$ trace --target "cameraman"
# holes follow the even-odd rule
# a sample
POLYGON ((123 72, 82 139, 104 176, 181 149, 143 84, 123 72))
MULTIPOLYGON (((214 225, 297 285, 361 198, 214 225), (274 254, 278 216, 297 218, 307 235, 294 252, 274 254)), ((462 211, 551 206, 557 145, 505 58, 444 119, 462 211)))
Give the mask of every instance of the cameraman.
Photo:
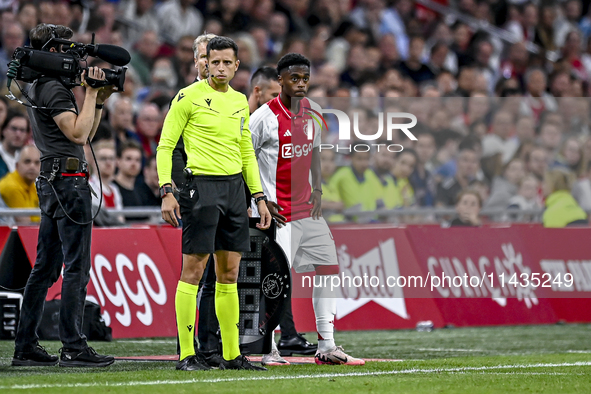
MULTIPOLYGON (((111 86, 96 89, 86 86, 85 100, 80 112, 77 107, 73 93, 56 78, 43 77, 30 84, 29 95, 31 100, 39 109, 28 108, 35 142, 41 153, 41 172, 36 184, 41 211, 36 262, 26 285, 16 339, 12 366, 50 366, 58 363, 58 356, 49 355, 38 343, 37 327, 40 323, 48 288, 56 282, 64 265, 60 312, 59 333, 63 345, 59 362, 62 367, 103 367, 113 363, 115 358, 97 354, 87 343, 86 338, 81 331, 86 292, 91 264, 91 192, 88 182, 88 167, 84 159, 83 145, 93 138, 99 123, 104 103, 113 91, 111 86)), ((73 33, 70 28, 59 25, 40 24, 30 31, 31 46, 39 51, 51 38, 71 39, 73 33)), ((85 84, 85 77, 101 80, 105 79, 104 72, 95 66, 82 73, 81 80, 85 84)), ((44 50, 61 53, 61 45, 57 44, 44 50)))

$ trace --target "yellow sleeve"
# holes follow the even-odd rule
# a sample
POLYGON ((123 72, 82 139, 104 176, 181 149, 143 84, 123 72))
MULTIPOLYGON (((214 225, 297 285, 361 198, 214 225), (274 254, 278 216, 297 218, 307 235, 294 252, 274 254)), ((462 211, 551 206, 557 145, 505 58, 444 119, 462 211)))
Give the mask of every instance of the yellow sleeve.
POLYGON ((190 98, 185 98, 185 93, 183 88, 172 101, 170 109, 166 116, 157 150, 156 160, 159 183, 160 186, 171 182, 172 162, 172 157, 173 151, 176 146, 191 115, 192 106, 190 98))
POLYGON ((12 183, 8 182, 0 183, 0 194, 7 207, 12 208, 27 208, 25 202, 25 198, 21 190, 12 183))
POLYGON ((252 195, 263 191, 261 183, 259 169, 253 146, 252 138, 249 126, 249 122, 250 118, 249 113, 248 104, 245 100, 246 105, 245 116, 241 121, 241 127, 242 131, 240 143, 240 147, 242 160, 242 173, 252 195))

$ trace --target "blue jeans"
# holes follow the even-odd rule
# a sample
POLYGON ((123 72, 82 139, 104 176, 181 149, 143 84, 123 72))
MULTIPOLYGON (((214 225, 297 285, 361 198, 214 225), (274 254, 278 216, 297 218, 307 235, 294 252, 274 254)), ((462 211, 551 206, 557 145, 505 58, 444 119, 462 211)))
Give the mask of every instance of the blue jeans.
POLYGON ((64 265, 60 310, 59 335, 64 347, 74 350, 86 348, 86 338, 82 332, 82 323, 87 287, 91 265, 91 238, 92 224, 78 225, 65 215, 64 209, 73 220, 80 222, 88 222, 92 219, 91 204, 91 194, 87 179, 83 177, 58 177, 53 182, 56 194, 47 180, 39 177, 36 184, 42 214, 39 230, 36 261, 26 285, 15 343, 15 351, 23 351, 38 343, 37 329, 41 321, 46 296, 49 288, 57 281, 64 265), (63 207, 59 204, 56 193, 63 207))

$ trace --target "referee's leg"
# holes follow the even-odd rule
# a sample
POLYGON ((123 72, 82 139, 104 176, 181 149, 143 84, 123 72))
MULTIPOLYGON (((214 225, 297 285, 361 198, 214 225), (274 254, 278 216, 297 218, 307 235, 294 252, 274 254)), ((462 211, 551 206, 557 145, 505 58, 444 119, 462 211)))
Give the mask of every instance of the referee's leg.
POLYGON ((239 324, 239 305, 237 283, 241 253, 230 251, 216 251, 216 275, 217 279, 215 301, 215 308, 220 326, 222 341, 223 358, 228 361, 233 360, 240 355, 238 322, 239 324))
POLYGON ((175 299, 175 306, 180 347, 180 355, 179 360, 181 361, 188 357, 195 355, 194 341, 194 337, 196 317, 196 299, 199 282, 203 274, 205 266, 209 258, 209 254, 183 254, 183 265, 180 279, 178 283, 175 299))

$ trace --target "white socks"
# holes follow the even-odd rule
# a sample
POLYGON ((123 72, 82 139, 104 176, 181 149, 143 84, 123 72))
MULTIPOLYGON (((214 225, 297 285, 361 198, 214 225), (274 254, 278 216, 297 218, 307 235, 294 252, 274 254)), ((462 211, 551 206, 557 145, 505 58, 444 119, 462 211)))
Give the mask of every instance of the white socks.
MULTIPOLYGON (((313 287, 313 296, 312 296, 314 312, 315 312, 317 330, 319 338, 318 343, 318 350, 321 352, 326 352, 331 350, 335 347, 334 336, 334 320, 336 313, 336 299, 334 295, 334 291, 331 291, 330 286, 326 287, 313 287)), ((331 283, 330 279, 325 282, 324 280, 320 283, 331 283)))

